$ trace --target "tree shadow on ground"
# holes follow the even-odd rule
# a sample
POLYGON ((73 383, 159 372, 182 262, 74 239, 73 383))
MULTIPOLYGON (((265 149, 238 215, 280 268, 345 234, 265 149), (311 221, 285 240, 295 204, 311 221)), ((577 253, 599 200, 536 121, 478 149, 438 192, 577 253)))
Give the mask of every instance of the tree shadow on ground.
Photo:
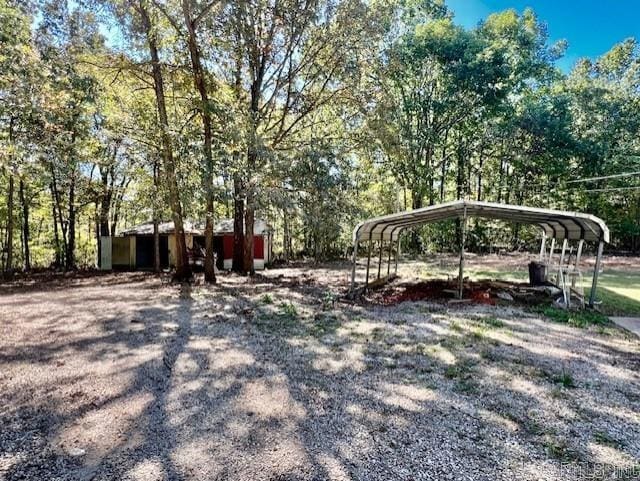
POLYGON ((640 395, 635 370, 638 350, 618 336, 546 322, 527 312, 489 308, 457 309, 426 303, 409 303, 391 308, 337 304, 323 295, 327 290, 263 279, 251 284, 237 283, 179 293, 171 291, 160 299, 130 299, 130 307, 106 314, 96 329, 71 339, 39 340, 27 350, 22 345, 2 350, 1 364, 33 370, 39 365, 50 369, 61 361, 87 367, 25 382, 40 382, 30 393, 19 395, 17 382, 1 401, 12 408, 0 414, 3 429, 2 459, 11 459, 4 478, 95 479, 230 479, 280 480, 450 478, 455 479, 538 479, 543 473, 565 480, 563 464, 589 466, 602 461, 609 470, 640 455, 640 395), (79 435, 88 454, 77 459, 57 447, 58 440, 72 440, 79 435), (110 381, 118 387, 101 396, 100 388, 110 381), (104 443, 85 434, 103 432, 104 443), (109 433, 111 424, 120 426, 115 435, 109 433), (75 388, 85 392, 74 400, 75 388), (41 457, 28 457, 39 450, 41 457))

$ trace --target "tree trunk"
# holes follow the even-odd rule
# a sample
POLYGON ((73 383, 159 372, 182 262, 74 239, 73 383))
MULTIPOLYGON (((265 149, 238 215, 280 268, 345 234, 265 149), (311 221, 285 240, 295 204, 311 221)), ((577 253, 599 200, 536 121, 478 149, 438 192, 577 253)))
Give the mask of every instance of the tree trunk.
POLYGON ((504 160, 501 156, 500 160, 499 177, 498 181, 498 185, 497 202, 500 203, 502 202, 503 181, 504 173, 504 160))
POLYGON ((98 233, 97 237, 98 247, 98 263, 99 267, 102 267, 101 251, 101 238, 110 236, 109 221, 109 217, 112 193, 112 191, 109 187, 108 178, 108 172, 105 168, 101 173, 102 183, 102 192, 97 207, 99 209, 98 216, 98 233))
MULTIPOLYGON (((111 235, 112 237, 116 236, 117 228, 119 222, 121 209, 125 192, 132 178, 126 179, 123 178, 118 190, 115 194, 115 200, 112 199, 112 204, 110 208, 112 212, 112 216, 110 228, 111 235)), ((114 198, 113 190, 112 192, 111 197, 114 198)))
MULTIPOLYGON (((420 232, 416 229, 413 229, 412 228, 408 247, 415 253, 419 253, 422 249, 422 244, 420 236, 420 232)), ((422 191, 418 189, 413 188, 411 189, 412 199, 412 210, 419 209, 423 207, 423 195, 422 191)))
POLYGON ((57 269, 62 265, 61 251, 60 244, 60 238, 58 226, 58 219, 56 207, 56 201, 55 188, 53 182, 50 184, 50 188, 52 197, 52 215, 54 231, 55 257, 54 264, 57 269))
POLYGON ((234 177, 234 230, 233 249, 232 270, 239 273, 244 271, 244 198, 241 181, 237 173, 234 177))
POLYGON ((508 165, 507 165, 505 170, 505 174, 507 179, 507 182, 505 196, 505 203, 509 205, 510 201, 512 182, 510 180, 510 169, 508 165))
POLYGON ((153 203, 153 222, 154 256, 154 272, 159 273, 161 272, 160 248, 158 205, 157 205, 159 193, 159 167, 157 157, 154 156, 153 169, 153 175, 154 189, 156 194, 156 198, 153 203))
POLYGON ((252 275, 255 273, 254 264, 254 231, 255 209, 254 198, 255 194, 250 190, 247 194, 247 203, 245 212, 244 239, 244 257, 243 268, 244 272, 252 275))
POLYGON ((24 270, 27 272, 31 270, 30 248, 29 244, 30 240, 29 213, 29 203, 26 201, 24 181, 21 177, 19 184, 19 191, 20 201, 22 208, 22 237, 23 243, 24 265, 24 270))
POLYGON ((203 123, 204 147, 205 164, 204 169, 204 178, 206 198, 205 252, 204 272, 205 282, 216 283, 215 270, 215 264, 213 244, 214 202, 213 182, 214 178, 214 167, 212 149, 212 137, 210 109, 206 83, 200 56, 194 22, 191 17, 190 0, 182 0, 182 7, 185 23, 188 33, 188 45, 191 59, 194 83, 199 93, 201 102, 200 111, 203 123))
POLYGON ((284 233, 283 240, 283 249, 284 260, 287 264, 290 259, 290 229, 289 224, 288 213, 286 207, 283 210, 284 233))
POLYGON ((95 203, 94 232, 96 241, 97 253, 96 265, 98 268, 102 268, 102 246, 100 230, 100 203, 97 199, 95 203))
MULTIPOLYGON (((10 170, 9 175, 9 181, 7 201, 7 237, 6 235, 7 242, 6 247, 7 251, 5 271, 4 273, 5 279, 10 280, 13 276, 13 240, 14 220, 13 216, 14 204, 14 173, 10 170)), ((12 169, 11 165, 10 169, 12 169)))
POLYGON ((156 30, 152 24, 145 2, 140 0, 138 6, 150 54, 159 124, 160 122, 163 165, 167 183, 169 198, 175 230, 176 248, 175 270, 174 278, 179 281, 191 279, 192 275, 188 260, 185 235, 184 231, 182 207, 179 194, 179 189, 174 158, 167 111, 162 70, 160 62, 156 30))
POLYGON ((102 174, 103 188, 103 192, 101 196, 99 208, 100 208, 99 217, 100 235, 106 237, 110 235, 109 217, 112 198, 112 192, 110 188, 109 189, 107 173, 102 174))
POLYGON ((427 167, 428 171, 428 177, 429 199, 429 205, 432 206, 435 204, 434 181, 435 175, 434 176, 433 155, 433 146, 429 145, 426 150, 425 157, 425 163, 427 167))
POLYGON ((75 198, 75 178, 76 174, 74 170, 71 175, 68 202, 68 224, 66 248, 65 259, 65 266, 66 270, 71 270, 75 268, 75 223, 76 219, 75 198))
POLYGON ((154 243, 153 241, 154 251, 154 272, 158 273, 161 271, 160 252, 160 246, 159 225, 158 218, 154 218, 153 225, 153 237, 154 243))
POLYGON ((465 150, 460 143, 457 148, 457 172, 456 191, 457 199, 459 200, 463 199, 465 192, 465 160, 464 158, 465 154, 465 150))
POLYGON ((477 201, 482 201, 482 172, 484 160, 484 146, 483 146, 480 151, 479 158, 479 166, 477 178, 477 201))
POLYGON ((442 203, 444 202, 445 194, 446 174, 447 164, 446 150, 447 152, 447 141, 449 133, 448 128, 445 132, 444 140, 442 150, 441 172, 440 185, 440 202, 442 203))

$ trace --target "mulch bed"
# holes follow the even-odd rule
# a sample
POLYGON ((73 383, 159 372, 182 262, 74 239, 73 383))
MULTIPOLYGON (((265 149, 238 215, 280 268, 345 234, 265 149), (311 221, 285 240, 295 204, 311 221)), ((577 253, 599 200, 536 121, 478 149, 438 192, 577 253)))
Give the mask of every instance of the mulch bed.
MULTIPOLYGON (((369 293, 365 298, 368 303, 389 306, 409 301, 413 302, 427 300, 439 302, 458 302, 456 294, 458 286, 457 280, 447 280, 438 279, 413 283, 395 283, 384 286, 369 293)), ((527 283, 519 283, 487 280, 477 281, 470 281, 466 280, 464 284, 463 302, 488 305, 505 304, 521 304, 530 305, 539 303, 548 302, 549 298, 544 293, 532 292, 527 283), (507 293, 513 297, 513 301, 500 299, 497 294, 502 292, 507 293)))

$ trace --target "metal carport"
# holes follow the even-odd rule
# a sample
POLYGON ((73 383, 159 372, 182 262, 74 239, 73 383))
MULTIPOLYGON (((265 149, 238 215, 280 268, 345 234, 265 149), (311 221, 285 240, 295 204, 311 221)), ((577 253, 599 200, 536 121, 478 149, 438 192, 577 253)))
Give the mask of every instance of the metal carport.
POLYGON ((458 218, 462 220, 462 243, 460 250, 459 288, 461 297, 464 265, 464 248, 467 218, 471 216, 484 218, 495 219, 538 226, 542 232, 541 257, 546 251, 546 239, 551 239, 550 257, 552 256, 557 240, 563 241, 562 261, 569 241, 578 241, 576 268, 579 262, 584 242, 593 242, 598 244, 596 261, 589 304, 594 305, 598 277, 604 244, 610 241, 609 229, 602 219, 588 214, 497 203, 459 200, 409 211, 369 219, 357 225, 353 232, 353 263, 351 281, 351 292, 355 291, 355 281, 358 247, 363 242, 368 242, 367 269, 365 288, 369 285, 369 271, 373 242, 379 242, 378 280, 380 276, 383 249, 386 242, 388 249, 387 277, 390 276, 391 255, 393 243, 397 243, 395 268, 397 273, 397 261, 400 248, 400 237, 403 231, 423 224, 458 218))

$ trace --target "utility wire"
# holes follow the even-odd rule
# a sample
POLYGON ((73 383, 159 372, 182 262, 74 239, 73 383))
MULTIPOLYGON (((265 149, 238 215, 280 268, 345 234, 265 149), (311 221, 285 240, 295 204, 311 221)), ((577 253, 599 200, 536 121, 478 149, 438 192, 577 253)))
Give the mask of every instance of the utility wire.
POLYGON ((617 178, 637 176, 640 175, 640 171, 638 172, 630 172, 612 175, 596 177, 581 179, 571 180, 564 183, 568 184, 579 183, 610 179, 617 178))
POLYGON ((612 175, 602 176, 587 178, 581 178, 565 181, 559 181, 553 182, 549 181, 530 185, 532 187, 541 187, 554 188, 563 184, 572 184, 593 182, 603 180, 622 178, 629 177, 640 176, 640 170, 635 172, 628 172, 617 174, 612 175))
POLYGON ((640 185, 635 186, 623 187, 613 188, 591 189, 583 191, 582 192, 590 193, 603 192, 624 191, 636 190, 640 189, 640 185))

